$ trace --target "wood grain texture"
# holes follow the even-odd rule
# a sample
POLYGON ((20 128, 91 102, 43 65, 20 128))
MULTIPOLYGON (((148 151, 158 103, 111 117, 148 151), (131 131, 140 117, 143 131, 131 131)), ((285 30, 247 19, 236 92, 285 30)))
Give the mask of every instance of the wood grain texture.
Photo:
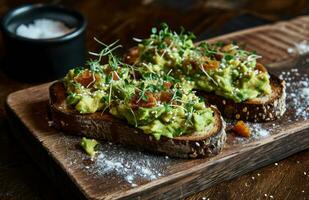
MULTIPOLYGON (((287 114, 283 119, 276 121, 280 128, 272 131, 269 137, 242 144, 229 144, 221 154, 213 158, 194 160, 175 160, 163 163, 165 168, 164 175, 158 179, 153 181, 141 180, 138 183, 139 186, 133 188, 124 181, 114 181, 107 176, 94 177, 89 175, 83 168, 75 168, 83 163, 79 160, 72 166, 67 160, 71 153, 78 150, 71 150, 67 147, 76 144, 77 139, 59 133, 48 126, 46 107, 48 99, 48 88, 49 84, 45 84, 17 92, 10 95, 8 99, 8 111, 12 120, 24 124, 24 130, 30 130, 26 132, 15 131, 16 136, 23 143, 25 147, 46 170, 46 163, 51 164, 50 167, 55 166, 58 170, 50 169, 50 172, 54 173, 60 169, 64 170, 67 176, 62 177, 58 176, 57 183, 63 178, 67 179, 65 183, 75 183, 70 185, 74 190, 79 191, 88 198, 93 199, 135 198, 140 197, 150 199, 150 198, 167 199, 182 198, 220 182, 224 180, 228 180, 235 177, 286 157, 309 147, 308 128, 309 130, 309 120, 293 121, 289 121, 287 114), (45 154, 49 154, 52 159, 46 158, 45 154), (57 165, 51 165, 55 161, 57 165)), ((302 32, 296 32, 292 30, 287 31, 290 23, 294 23, 299 20, 309 23, 309 19, 305 17, 289 22, 284 22, 271 26, 265 26, 243 31, 211 40, 232 40, 237 39, 242 43, 249 44, 246 48, 259 49, 258 53, 265 56, 264 62, 268 64, 280 61, 281 63, 288 62, 294 57, 285 52, 275 50, 282 48, 283 44, 279 44, 272 38, 277 37, 281 38, 280 34, 289 38, 288 42, 298 42, 306 37, 306 29, 302 32), (261 48, 259 44, 265 44, 264 40, 271 43, 267 49, 261 48), (260 34, 265 32, 263 41, 257 42, 260 34), (288 31, 289 35, 284 35, 288 31), (276 55, 271 53, 276 51, 276 55)), ((272 65, 275 73, 282 69, 282 65, 272 65)), ((308 68, 301 66, 302 73, 308 73, 308 68)), ((115 179, 119 178, 116 174, 115 179)))
MULTIPOLYGON (((172 2, 179 2, 175 0, 151 1, 138 0, 134 1, 118 0, 113 1, 103 0, 2 0, 0 4, 0 15, 12 7, 25 3, 36 3, 40 2, 51 3, 59 3, 77 9, 85 15, 90 23, 88 27, 87 45, 89 50, 94 50, 97 46, 91 37, 95 36, 107 42, 113 42, 121 37, 121 43, 128 47, 133 46, 132 41, 128 34, 142 37, 148 35, 150 26, 157 25, 163 20, 168 22, 172 27, 177 28, 182 25, 202 39, 228 32, 238 30, 245 27, 258 25, 252 15, 272 21, 300 15, 308 12, 309 5, 307 0, 237 0, 233 1, 227 0, 205 0, 181 1, 180 6, 174 6, 172 2), (124 22, 129 18, 129 23, 114 30, 117 25, 116 20, 120 23, 124 22), (249 16, 244 19, 242 15, 249 16)), ((8 93, 30 86, 30 84, 19 82, 6 75, 0 70, 0 103, 1 129, 0 140, 0 199, 8 199, 12 200, 23 199, 60 199, 59 193, 31 159, 18 144, 7 127, 7 116, 4 110, 4 103, 8 93)), ((212 199, 264 199, 264 193, 271 194, 282 199, 308 199, 309 194, 304 189, 309 188, 309 180, 302 174, 309 169, 308 149, 279 162, 279 167, 273 164, 248 174, 208 189, 191 197, 193 199, 199 199, 206 197, 212 199), (258 180, 252 181, 251 176, 256 176, 256 172, 261 174, 258 180), (252 184, 245 186, 247 182, 252 184), (296 164, 296 160, 301 162, 296 164)), ((3 55, 3 45, 0 37, 0 54, 3 55)), ((294 41, 285 41, 292 47, 294 41)), ((284 33, 278 40, 284 40, 284 33)))

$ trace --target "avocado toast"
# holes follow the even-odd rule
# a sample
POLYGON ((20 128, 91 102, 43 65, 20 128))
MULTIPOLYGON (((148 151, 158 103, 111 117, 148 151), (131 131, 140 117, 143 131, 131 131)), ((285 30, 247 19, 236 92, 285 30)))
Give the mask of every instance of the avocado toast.
POLYGON ((192 82, 192 89, 198 91, 198 94, 205 97, 207 103, 217 105, 223 115, 228 118, 235 119, 239 119, 256 122, 272 121, 282 116, 285 111, 285 82, 274 76, 269 74, 267 70, 262 64, 257 62, 257 59, 261 57, 254 52, 249 52, 240 48, 237 44, 225 44, 221 42, 214 44, 210 44, 206 42, 193 43, 194 34, 185 34, 183 31, 179 34, 170 30, 165 23, 160 31, 154 28, 149 38, 141 40, 137 40, 139 43, 137 47, 130 49, 128 53, 124 56, 124 61, 136 67, 143 73, 149 72, 162 73, 169 73, 180 80, 192 82))
POLYGON ((97 55, 99 59, 89 62, 87 68, 77 68, 70 70, 63 80, 55 82, 50 88, 50 102, 51 116, 55 127, 66 132, 83 135, 87 137, 95 138, 132 146, 136 148, 162 153, 169 156, 187 158, 203 157, 218 154, 223 147, 226 138, 225 123, 216 107, 212 106, 206 106, 205 102, 191 90, 190 82, 184 82, 165 73, 140 73, 131 66, 120 61, 111 51, 115 46, 107 46, 97 55), (108 62, 102 64, 104 57, 108 62))

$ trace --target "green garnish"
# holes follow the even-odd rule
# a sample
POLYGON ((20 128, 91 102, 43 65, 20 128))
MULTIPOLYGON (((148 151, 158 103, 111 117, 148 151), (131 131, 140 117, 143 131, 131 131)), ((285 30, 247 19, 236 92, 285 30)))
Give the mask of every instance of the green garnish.
POLYGON ((80 142, 80 146, 84 149, 85 152, 93 158, 95 156, 96 152, 96 147, 100 144, 94 139, 88 139, 85 137, 83 137, 80 142))
POLYGON ((187 81, 189 77, 194 83, 191 89, 203 90, 207 92, 213 92, 218 95, 236 102, 240 102, 260 96, 270 94, 271 90, 268 73, 264 71, 260 71, 256 68, 257 60, 260 56, 256 55, 256 52, 250 52, 242 49, 234 42, 231 44, 226 44, 222 42, 218 42, 214 44, 210 44, 206 42, 202 42, 196 45, 193 42, 194 36, 190 33, 186 34, 183 30, 180 34, 171 31, 167 25, 163 24, 160 30, 153 32, 149 38, 142 40, 138 46, 140 54, 139 59, 135 64, 141 73, 147 73, 166 74, 172 69, 171 76, 177 79, 185 78, 187 81))
POLYGON ((260 57, 254 53, 240 49, 236 44, 225 44, 221 42, 211 44, 204 42, 194 45, 193 40, 195 36, 182 30, 179 34, 171 30, 166 24, 162 24, 161 29, 153 28, 150 37, 146 39, 135 39, 138 43, 138 54, 133 66, 125 63, 114 54, 114 50, 120 47, 117 42, 107 45, 96 39, 103 47, 98 53, 90 52, 96 58, 87 63, 86 68, 79 68, 69 71, 64 80, 67 91, 67 101, 70 106, 83 114, 96 112, 107 113, 126 121, 130 124, 142 130, 145 134, 149 134, 158 139, 162 136, 171 138, 183 135, 195 133, 203 134, 214 125, 213 110, 205 106, 204 99, 196 95, 194 90, 201 90, 214 93, 225 98, 239 102, 259 96, 270 93, 268 73, 256 69, 256 60, 260 57))

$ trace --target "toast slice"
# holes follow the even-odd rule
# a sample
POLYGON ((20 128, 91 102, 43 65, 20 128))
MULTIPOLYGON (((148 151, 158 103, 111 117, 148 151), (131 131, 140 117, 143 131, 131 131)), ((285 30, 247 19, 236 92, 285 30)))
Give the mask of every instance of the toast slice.
POLYGON ((211 107, 214 112, 215 126, 204 134, 195 134, 172 138, 172 139, 162 136, 160 140, 156 140, 152 135, 145 134, 141 130, 127 124, 126 122, 116 118, 109 114, 98 112, 91 114, 80 114, 76 111, 66 104, 66 91, 64 85, 60 80, 51 85, 49 90, 50 96, 50 104, 51 118, 55 127, 56 128, 67 133, 84 136, 101 140, 105 140, 134 147, 139 149, 143 149, 154 152, 158 152, 172 157, 189 158, 205 157, 218 154, 223 147, 226 139, 225 127, 225 123, 219 111, 216 107, 212 106, 211 107))
MULTIPOLYGON (((284 113, 286 109, 286 102, 285 81, 280 79, 274 75, 270 74, 270 83, 272 91, 270 95, 263 96, 256 98, 237 103, 232 100, 226 99, 213 93, 207 93, 202 91, 198 91, 197 95, 205 97, 206 101, 209 105, 216 105, 224 117, 231 119, 243 120, 247 121, 256 122, 263 122, 272 121, 277 119, 281 117, 284 113)), ((138 49, 137 47, 133 47, 125 54, 123 58, 126 63, 134 65, 139 55, 138 49)), ((266 71, 268 70, 261 64, 259 64, 259 70, 266 71)))
POLYGON ((268 95, 245 101, 240 103, 236 103, 232 100, 226 99, 222 97, 216 95, 212 93, 207 93, 200 91, 198 95, 204 96, 208 104, 216 105, 221 112, 224 117, 231 119, 243 120, 247 121, 258 122, 263 122, 272 121, 277 119, 281 117, 284 113, 286 109, 286 102, 285 81, 282 80, 275 76, 270 74, 270 83, 272 91, 270 95, 268 95))

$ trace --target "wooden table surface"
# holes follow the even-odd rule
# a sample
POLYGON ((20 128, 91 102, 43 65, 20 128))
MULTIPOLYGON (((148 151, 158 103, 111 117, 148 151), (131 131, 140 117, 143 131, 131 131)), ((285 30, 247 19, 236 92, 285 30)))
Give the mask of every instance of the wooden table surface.
MULTIPOLYGON (((210 0, 206 1, 192 0, 160 0, 156 1, 150 0, 115 1, 107 0, 55 0, 45 2, 62 4, 76 9, 83 13, 88 19, 87 46, 88 50, 95 50, 99 47, 91 40, 94 36, 107 43, 119 39, 125 48, 133 46, 132 37, 140 37, 147 36, 151 27, 162 22, 168 22, 174 29, 182 26, 196 34, 199 39, 204 39, 225 33, 249 27, 294 17, 300 15, 309 13, 309 4, 304 0, 275 0, 271 1, 245 0, 232 1, 226 0, 210 0)), ((189 199, 265 199, 309 199, 309 150, 306 150, 283 160, 229 181, 225 182, 193 195, 189 199)), ((58 193, 40 170, 14 141, 10 135, 4 109, 5 97, 11 92, 34 85, 20 82, 9 77, 0 70, 0 200, 35 199, 61 199, 58 193)), ((4 14, 8 9, 23 3, 38 2, 43 1, 15 0, 0 0, 0 15, 4 14)), ((0 56, 4 56, 2 41, 0 39, 0 56)))

